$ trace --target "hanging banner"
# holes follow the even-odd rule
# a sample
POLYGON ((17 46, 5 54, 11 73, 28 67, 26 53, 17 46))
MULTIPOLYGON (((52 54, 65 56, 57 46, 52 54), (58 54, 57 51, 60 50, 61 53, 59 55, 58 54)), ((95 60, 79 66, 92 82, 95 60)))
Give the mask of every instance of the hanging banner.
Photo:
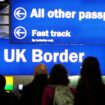
POLYGON ((37 0, 10 0, 10 26, 11 24, 10 31, 10 39, 11 43, 35 43, 54 44, 105 44, 105 36, 104 32, 105 28, 105 1, 99 0, 75 0, 71 1, 67 0, 68 1, 62 0, 37 0))
POLYGON ((32 75, 34 71, 35 66, 40 63, 46 64, 48 68, 48 72, 50 73, 50 71, 53 65, 58 63, 62 64, 67 68, 69 76, 70 75, 79 75, 80 71, 80 67, 82 62, 85 57, 90 56, 94 56, 98 58, 99 60, 103 76, 105 73, 105 46, 96 46, 72 45, 42 45, 36 44, 38 45, 29 44, 31 45, 23 44, 9 44, 9 40, 0 39, 0 74, 11 75, 32 75))

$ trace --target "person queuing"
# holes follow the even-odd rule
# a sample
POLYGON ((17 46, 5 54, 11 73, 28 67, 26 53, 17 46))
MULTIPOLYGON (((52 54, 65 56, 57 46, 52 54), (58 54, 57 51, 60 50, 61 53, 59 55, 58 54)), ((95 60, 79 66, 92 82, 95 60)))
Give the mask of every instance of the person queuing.
POLYGON ((76 93, 74 101, 74 105, 104 105, 105 103, 105 87, 102 80, 101 75, 100 67, 99 62, 97 58, 92 56, 88 56, 90 57, 85 58, 82 64, 80 75, 80 78, 76 88, 76 93))
POLYGON ((13 105, 14 103, 14 99, 13 101, 14 98, 10 93, 5 90, 6 80, 4 75, 0 75, 0 105, 2 104, 5 105, 13 105))
POLYGON ((42 105, 73 105, 74 97, 74 93, 75 93, 74 89, 68 86, 69 82, 66 67, 65 69, 64 65, 60 64, 56 64, 52 67, 49 79, 49 86, 46 87, 44 91, 42 101, 42 105))
POLYGON ((38 64, 35 68, 34 76, 34 80, 30 83, 28 85, 24 86, 22 92, 20 93, 22 93, 20 101, 20 104, 23 105, 27 104, 28 105, 41 105, 43 91, 45 86, 48 85, 48 73, 46 65, 42 64, 38 64))

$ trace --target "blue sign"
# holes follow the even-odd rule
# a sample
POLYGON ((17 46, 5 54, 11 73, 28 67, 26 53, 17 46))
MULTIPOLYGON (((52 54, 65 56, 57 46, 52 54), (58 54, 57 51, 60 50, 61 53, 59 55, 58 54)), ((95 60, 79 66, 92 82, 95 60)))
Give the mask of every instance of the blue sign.
POLYGON ((79 45, 43 45, 35 44, 37 45, 31 44, 30 45, 24 44, 11 44, 10 45, 9 40, 0 39, 0 74, 11 75, 32 75, 34 71, 35 66, 40 63, 46 64, 48 68, 48 71, 49 73, 53 65, 59 63, 64 64, 68 71, 68 74, 71 75, 79 75, 80 71, 80 67, 82 62, 85 57, 89 56, 93 56, 97 57, 100 63, 101 71, 102 71, 102 75, 105 75, 105 46, 97 46, 79 45))
POLYGON ((105 1, 103 0, 75 0, 71 1, 67 0, 68 1, 62 0, 37 0, 11 0, 10 7, 10 25, 11 23, 10 31, 11 43, 36 43, 55 44, 105 44, 105 36, 104 32, 105 22, 105 1))

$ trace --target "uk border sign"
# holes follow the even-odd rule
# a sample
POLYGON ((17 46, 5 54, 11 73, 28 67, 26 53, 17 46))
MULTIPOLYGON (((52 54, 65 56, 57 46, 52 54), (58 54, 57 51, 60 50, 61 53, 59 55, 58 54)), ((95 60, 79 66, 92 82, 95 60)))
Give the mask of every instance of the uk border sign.
POLYGON ((53 65, 56 64, 62 64, 66 67, 68 71, 68 75, 79 75, 80 73, 80 67, 85 57, 89 56, 93 56, 97 57, 100 63, 100 64, 102 75, 105 75, 105 46, 99 46, 79 45, 41 45, 37 44, 35 45, 31 44, 27 46, 27 44, 11 44, 10 45, 9 40, 4 39, 0 39, 0 74, 11 75, 32 75, 34 71, 35 66, 40 63, 46 64, 48 68, 48 72, 50 73, 50 71, 53 65))

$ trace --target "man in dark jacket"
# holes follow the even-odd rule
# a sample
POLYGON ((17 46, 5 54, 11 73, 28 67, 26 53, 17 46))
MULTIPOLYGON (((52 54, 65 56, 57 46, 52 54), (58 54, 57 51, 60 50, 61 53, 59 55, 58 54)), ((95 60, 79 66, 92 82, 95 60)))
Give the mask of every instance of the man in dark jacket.
POLYGON ((36 66, 35 69, 34 76, 34 80, 29 84, 23 87, 23 89, 20 102, 21 104, 22 105, 28 104, 29 105, 41 105, 43 91, 45 86, 48 84, 48 80, 47 73, 48 75, 47 68, 44 64, 40 64, 36 66))

